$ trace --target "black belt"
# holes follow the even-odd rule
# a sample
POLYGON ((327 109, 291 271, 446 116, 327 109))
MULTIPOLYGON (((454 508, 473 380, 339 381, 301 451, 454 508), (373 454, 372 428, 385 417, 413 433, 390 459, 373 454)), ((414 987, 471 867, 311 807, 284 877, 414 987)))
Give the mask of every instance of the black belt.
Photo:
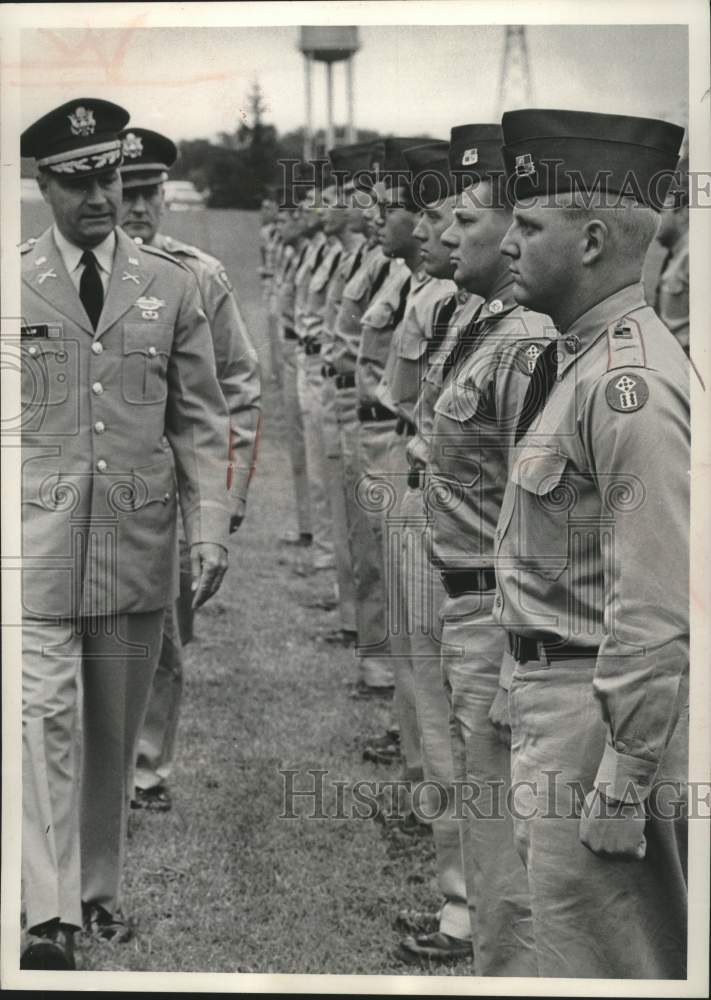
POLYGON ((305 355, 310 356, 320 354, 321 350, 321 344, 317 342, 309 341, 304 342, 304 351, 305 355))
POLYGON ((467 593, 480 593, 493 590, 496 586, 495 570, 488 568, 477 569, 463 568, 442 571, 440 575, 444 586, 449 596, 455 598, 467 593))
POLYGON ((409 470, 407 477, 407 485, 412 489, 423 489, 425 481, 425 472, 424 468, 416 467, 409 470))
POLYGON ((404 417, 399 417, 395 429, 396 433, 401 436, 404 435, 411 438, 416 432, 416 425, 404 417))
POLYGON ((597 658, 599 647, 585 646, 570 642, 562 642, 560 638, 550 633, 540 633, 534 637, 524 636, 509 632, 508 637, 509 650, 516 661, 523 663, 533 660, 554 660, 582 658, 597 658))
POLYGON ((354 388, 356 381, 354 373, 345 373, 335 375, 335 385, 337 389, 354 388))
POLYGON ((323 364, 321 368, 321 376, 325 378, 332 377, 336 375, 336 368, 332 365, 327 365, 323 364))
POLYGON ((284 327, 284 340, 298 340, 298 336, 293 329, 288 327, 284 327))
POLYGON ((359 405, 357 413, 359 422, 379 422, 397 419, 397 414, 392 411, 378 402, 365 405, 359 405))

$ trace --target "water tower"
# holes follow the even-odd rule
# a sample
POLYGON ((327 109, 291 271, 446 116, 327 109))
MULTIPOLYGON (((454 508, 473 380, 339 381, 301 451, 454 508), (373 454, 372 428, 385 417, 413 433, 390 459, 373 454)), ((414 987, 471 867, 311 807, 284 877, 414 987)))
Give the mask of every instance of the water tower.
POLYGON ((357 27, 340 26, 330 27, 306 26, 300 28, 299 48, 304 57, 306 104, 306 118, 304 138, 304 160, 312 159, 313 153, 312 95, 312 62, 323 62, 326 67, 327 95, 327 112, 326 145, 327 149, 333 148, 335 144, 333 116, 333 63, 346 61, 347 129, 346 142, 351 143, 355 141, 354 126, 353 67, 352 62, 353 56, 360 46, 357 27))

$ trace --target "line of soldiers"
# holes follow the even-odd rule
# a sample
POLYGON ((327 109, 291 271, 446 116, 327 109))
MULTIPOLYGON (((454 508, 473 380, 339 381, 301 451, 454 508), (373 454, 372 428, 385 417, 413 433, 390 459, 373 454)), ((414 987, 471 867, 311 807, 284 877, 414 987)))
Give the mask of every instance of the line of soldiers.
POLYGON ((400 137, 339 147, 329 153, 333 184, 313 186, 295 206, 264 204, 263 274, 282 391, 296 508, 297 571, 310 577, 324 607, 337 595, 339 628, 322 639, 355 647, 353 698, 394 698, 395 727, 365 750, 370 760, 402 760, 403 777, 423 800, 401 822, 413 832, 419 817, 430 815, 441 901, 432 925, 425 914, 400 914, 411 931, 399 942, 398 956, 409 963, 472 959, 476 975, 683 979, 686 959, 686 851, 684 807, 688 730, 689 385, 686 353, 645 300, 640 278, 654 233, 683 228, 684 182, 671 186, 684 130, 659 120, 568 111, 521 110, 504 114, 501 124, 455 125, 447 142, 400 137), (449 790, 444 809, 429 800, 436 786, 449 790), (457 787, 467 789, 469 809, 457 810, 457 787))
POLYGON ((121 882, 130 805, 161 810, 171 807, 167 781, 172 765, 182 682, 181 645, 190 639, 191 613, 218 590, 228 565, 228 539, 244 518, 248 483, 253 471, 260 409, 259 364, 222 263, 202 251, 160 234, 164 182, 178 152, 170 139, 147 129, 127 128, 129 112, 112 102, 80 97, 47 113, 22 133, 21 153, 36 158, 40 189, 54 216, 53 226, 22 246, 22 317, 18 349, 21 368, 23 677, 23 889, 26 936, 20 962, 22 969, 75 969, 74 938, 78 929, 96 939, 124 943, 134 935, 133 923, 121 910, 121 882))

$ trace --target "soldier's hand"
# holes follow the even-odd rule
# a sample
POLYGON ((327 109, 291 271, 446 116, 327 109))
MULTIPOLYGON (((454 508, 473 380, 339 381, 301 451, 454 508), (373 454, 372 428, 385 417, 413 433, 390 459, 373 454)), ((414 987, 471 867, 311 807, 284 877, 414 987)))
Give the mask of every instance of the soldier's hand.
POLYGON ((509 709, 508 692, 506 689, 499 687, 497 693, 489 711, 489 719, 493 726, 499 740, 507 747, 511 748, 511 727, 509 709))
POLYGON ((192 578, 192 589, 194 593, 192 608, 197 609, 209 599, 219 589, 228 565, 228 554, 224 547, 215 543, 203 542, 192 545, 190 551, 192 578))
POLYGON ((586 795, 584 811, 580 821, 579 834, 581 842, 594 853, 602 857, 615 859, 642 860, 646 853, 646 839, 644 835, 646 819, 643 803, 622 803, 605 799, 597 788, 586 795))
POLYGON ((229 530, 229 534, 232 534, 236 532, 240 526, 243 520, 243 515, 237 514, 233 514, 230 518, 229 530))

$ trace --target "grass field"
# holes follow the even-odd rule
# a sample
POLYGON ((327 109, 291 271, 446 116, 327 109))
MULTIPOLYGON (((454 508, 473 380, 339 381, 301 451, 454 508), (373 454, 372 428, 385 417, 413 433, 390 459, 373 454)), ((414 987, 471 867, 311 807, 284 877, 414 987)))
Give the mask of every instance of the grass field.
MULTIPOLYGON (((126 945, 82 946, 82 968, 100 970, 393 974, 415 971, 391 957, 398 936, 391 923, 400 907, 432 908, 438 904, 431 847, 426 842, 401 850, 369 819, 280 819, 282 784, 279 769, 299 770, 298 787, 307 787, 307 769, 328 769, 329 777, 348 781, 398 776, 360 760, 364 737, 382 732, 389 720, 389 709, 349 700, 342 682, 356 670, 352 652, 316 644, 310 637, 316 627, 335 626, 326 613, 301 609, 296 600, 309 592, 279 561, 278 535, 293 525, 287 454, 277 394, 265 377, 264 424, 257 473, 253 479, 247 520, 231 543, 230 568, 220 593, 196 616, 196 640, 186 649, 186 684, 177 763, 172 783, 175 807, 167 814, 133 813, 127 863, 125 909, 138 923, 138 937, 126 945)), ((165 231, 203 246, 221 258, 232 280, 263 363, 268 356, 256 269, 258 264, 257 216, 235 211, 167 214, 165 231)), ((23 237, 39 233, 47 222, 39 206, 29 206, 23 217, 23 237)), ((471 975, 470 965, 464 963, 437 974, 471 975)))

